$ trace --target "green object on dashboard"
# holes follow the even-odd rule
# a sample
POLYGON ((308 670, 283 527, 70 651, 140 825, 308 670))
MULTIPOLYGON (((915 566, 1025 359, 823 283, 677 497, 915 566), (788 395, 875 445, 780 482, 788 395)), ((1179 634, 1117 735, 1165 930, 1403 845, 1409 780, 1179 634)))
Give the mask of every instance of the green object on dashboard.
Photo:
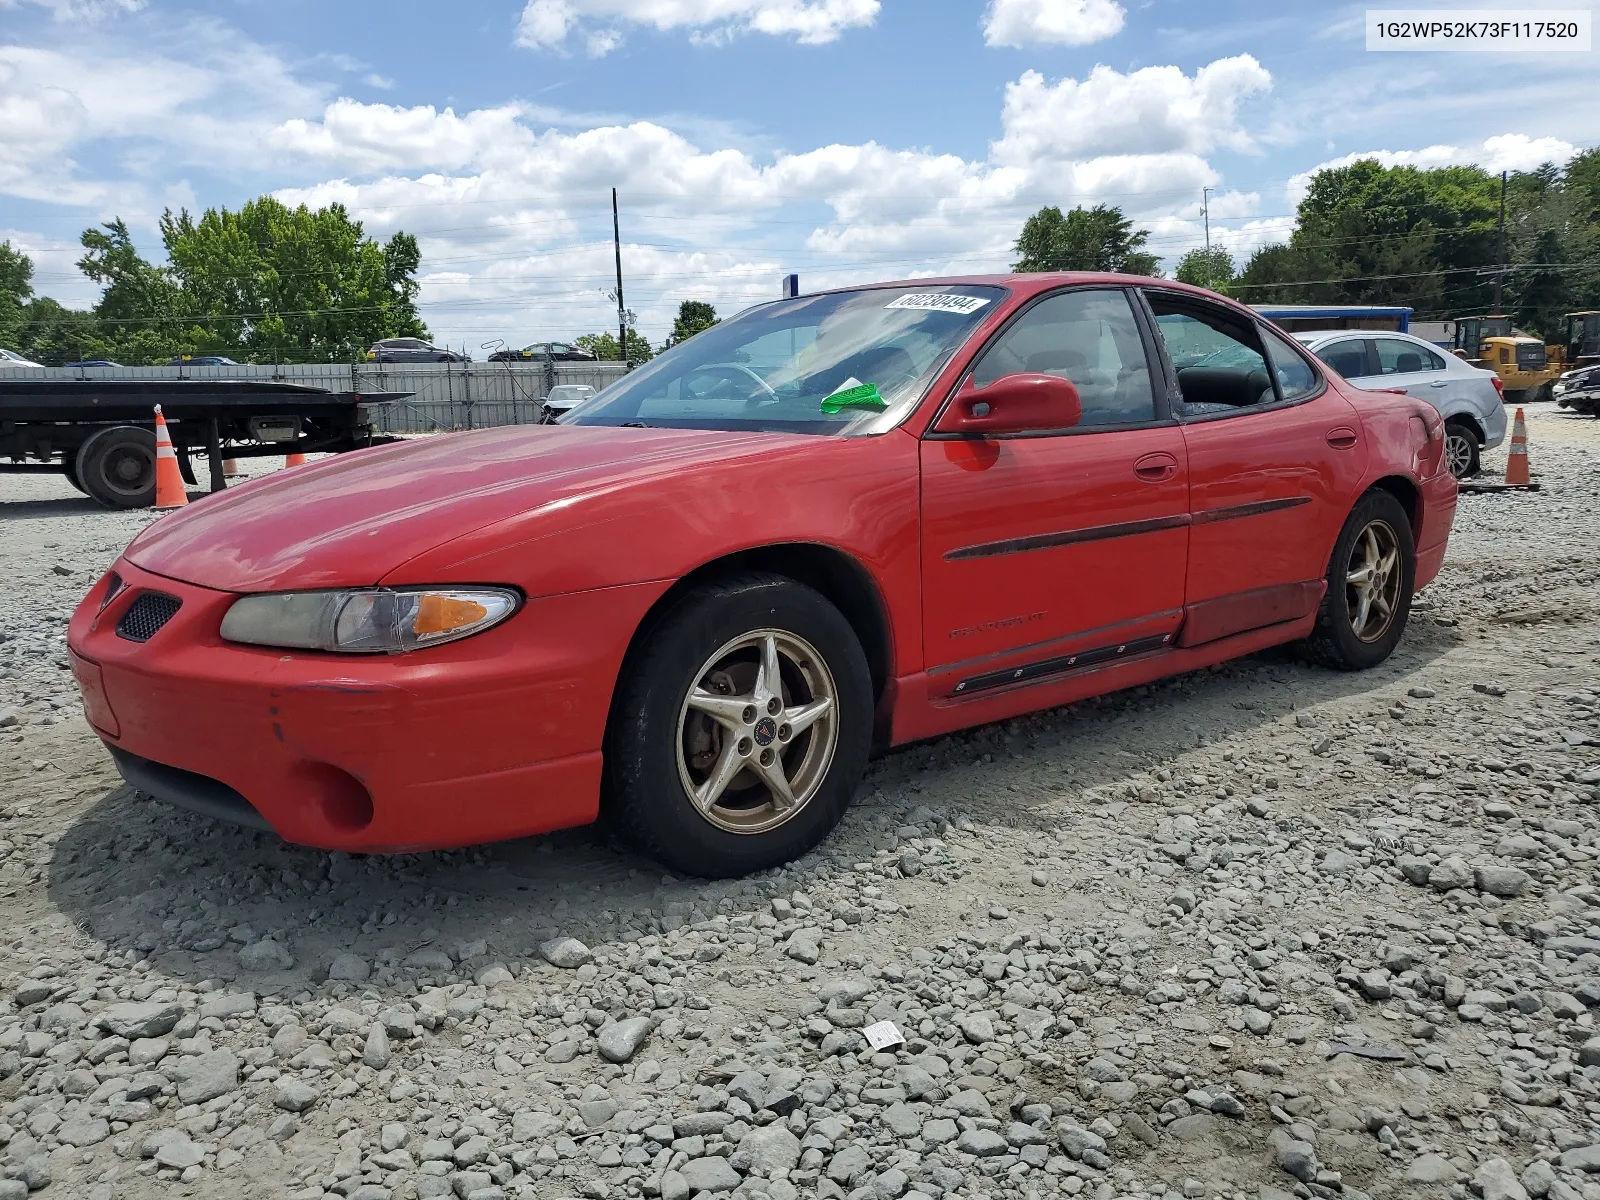
POLYGON ((824 398, 821 403, 821 409, 824 413, 835 414, 846 408, 855 408, 882 411, 888 407, 874 383, 866 383, 849 389, 838 391, 824 398))

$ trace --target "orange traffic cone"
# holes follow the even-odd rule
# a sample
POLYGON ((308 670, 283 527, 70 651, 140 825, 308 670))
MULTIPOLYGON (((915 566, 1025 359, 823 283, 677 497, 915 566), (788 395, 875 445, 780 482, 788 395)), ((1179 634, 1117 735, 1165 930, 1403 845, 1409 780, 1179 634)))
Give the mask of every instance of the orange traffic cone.
POLYGON ((156 448, 155 472, 156 480, 154 509, 161 510, 179 508, 188 504, 186 490, 160 404, 154 407, 156 448))
POLYGON ((288 468, 300 466, 305 464, 306 458, 305 454, 296 452, 287 455, 285 459, 285 467, 288 468))
POLYGON ((1530 475, 1527 448, 1527 436, 1525 418, 1523 409, 1519 407, 1515 413, 1512 435, 1505 475, 1505 483, 1514 486, 1527 486, 1530 482, 1530 475))

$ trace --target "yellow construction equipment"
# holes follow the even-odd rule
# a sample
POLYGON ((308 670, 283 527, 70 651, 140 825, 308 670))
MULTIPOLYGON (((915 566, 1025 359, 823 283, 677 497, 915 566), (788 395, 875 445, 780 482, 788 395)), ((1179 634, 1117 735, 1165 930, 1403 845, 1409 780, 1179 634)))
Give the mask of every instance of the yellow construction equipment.
POLYGON ((1592 311, 1565 313, 1565 336, 1559 350, 1558 365, 1567 370, 1600 364, 1600 311, 1592 311))
POLYGON ((1551 363, 1545 344, 1539 339, 1513 328, 1509 315, 1456 317, 1454 353, 1475 366, 1492 371, 1500 378, 1507 403, 1525 403, 1553 399, 1553 384, 1563 371, 1561 362, 1551 363))

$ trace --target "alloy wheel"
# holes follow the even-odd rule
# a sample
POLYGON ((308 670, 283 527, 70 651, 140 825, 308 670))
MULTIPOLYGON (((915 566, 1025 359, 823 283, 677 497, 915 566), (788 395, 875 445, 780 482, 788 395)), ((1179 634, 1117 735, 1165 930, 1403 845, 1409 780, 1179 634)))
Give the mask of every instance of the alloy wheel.
POLYGON ((805 640, 785 631, 766 629, 745 634, 720 647, 700 668, 681 707, 676 733, 679 777, 693 806, 713 826, 737 834, 760 834, 790 820, 814 798, 826 779, 838 739, 838 695, 832 674, 820 654, 805 640))
POLYGON ((1471 468, 1474 447, 1466 433, 1452 429, 1447 432, 1445 448, 1447 467, 1454 478, 1462 479, 1471 468))
POLYGON ((1362 643, 1378 642, 1389 629, 1399 605, 1402 580, 1400 541, 1393 527, 1385 520, 1372 520, 1364 527, 1355 539, 1346 572, 1347 608, 1353 633, 1362 643))

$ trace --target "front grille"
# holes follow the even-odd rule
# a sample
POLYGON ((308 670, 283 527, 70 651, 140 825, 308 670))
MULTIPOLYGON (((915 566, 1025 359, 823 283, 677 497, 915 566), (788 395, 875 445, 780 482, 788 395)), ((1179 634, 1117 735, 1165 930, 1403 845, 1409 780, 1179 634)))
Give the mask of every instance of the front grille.
POLYGON ((1543 368, 1546 362, 1546 349, 1543 345, 1533 344, 1519 344, 1517 348, 1517 362, 1519 367, 1526 368, 1543 368))
POLYGON ((138 642, 146 642, 158 632, 180 609, 182 600, 160 592, 148 591, 139 595, 119 620, 116 630, 119 637, 138 642))

